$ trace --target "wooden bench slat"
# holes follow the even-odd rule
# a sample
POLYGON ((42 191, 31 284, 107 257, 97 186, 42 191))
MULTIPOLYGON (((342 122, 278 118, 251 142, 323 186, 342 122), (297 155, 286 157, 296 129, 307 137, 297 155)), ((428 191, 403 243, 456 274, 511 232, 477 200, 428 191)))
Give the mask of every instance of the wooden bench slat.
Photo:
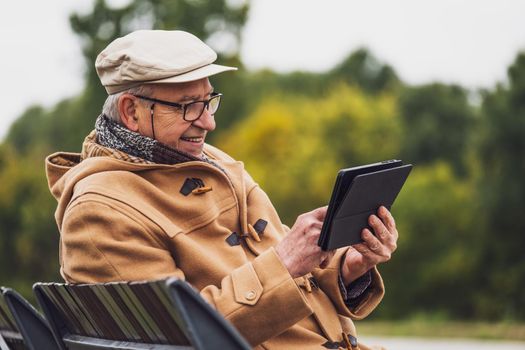
POLYGON ((131 313, 123 302, 119 294, 115 290, 113 285, 107 284, 101 290, 102 293, 106 293, 106 297, 109 303, 113 304, 113 308, 127 328, 130 333, 132 334, 131 339, 138 341, 142 339, 149 339, 148 335, 144 331, 140 325, 137 321, 133 313, 131 313))
POLYGON ((53 283, 48 285, 49 290, 54 294, 56 298, 63 307, 65 312, 63 316, 71 322, 77 321, 79 327, 77 331, 80 334, 86 334, 95 337, 102 337, 102 332, 91 318, 91 314, 81 301, 76 295, 72 295, 66 288, 62 288, 58 283, 53 283))
POLYGON ((149 325, 147 321, 141 312, 128 295, 121 283, 115 283, 109 285, 116 291, 127 308, 127 313, 130 318, 134 318, 139 324, 140 328, 146 335, 143 339, 149 342, 158 343, 159 339, 149 325))
POLYGON ((54 284, 37 283, 34 288, 37 298, 41 304, 62 350, 113 349, 196 349, 201 350, 216 349, 218 344, 224 349, 246 350, 250 348, 241 335, 190 286, 185 282, 174 278, 165 280, 100 283, 96 284, 54 284))
POLYGON ((168 340, 160 330, 157 325, 153 320, 150 314, 143 305, 137 296, 132 290, 127 283, 121 285, 122 290, 126 293, 131 300, 133 304, 140 313, 144 319, 146 327, 152 330, 153 334, 156 339, 156 342, 163 344, 168 343, 168 340))

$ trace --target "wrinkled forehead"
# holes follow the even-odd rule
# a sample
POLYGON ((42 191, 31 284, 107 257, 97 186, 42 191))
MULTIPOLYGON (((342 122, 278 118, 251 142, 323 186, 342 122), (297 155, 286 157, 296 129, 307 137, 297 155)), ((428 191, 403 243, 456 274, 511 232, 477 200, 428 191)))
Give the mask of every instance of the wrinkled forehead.
POLYGON ((204 78, 197 80, 188 82, 180 83, 162 83, 148 84, 152 89, 152 95, 157 97, 166 96, 170 96, 170 99, 184 100, 188 99, 203 98, 213 92, 213 88, 208 78, 204 78))

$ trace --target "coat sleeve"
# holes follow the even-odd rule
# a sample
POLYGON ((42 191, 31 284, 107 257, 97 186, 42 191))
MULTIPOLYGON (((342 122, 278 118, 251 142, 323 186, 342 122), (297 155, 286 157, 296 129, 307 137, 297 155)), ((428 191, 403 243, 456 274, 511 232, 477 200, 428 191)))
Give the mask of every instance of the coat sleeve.
MULTIPOLYGON (((384 294, 384 287, 381 277, 376 269, 372 270, 372 280, 371 284, 353 307, 349 308, 345 303, 339 287, 339 278, 341 262, 344 257, 347 248, 342 248, 338 250, 328 266, 324 269, 315 269, 312 273, 318 282, 320 287, 329 297, 339 314, 358 320, 363 318, 370 314, 377 306, 381 301, 384 294)), ((248 174, 246 174, 246 183, 250 186, 248 192, 248 212, 264 213, 271 223, 279 223, 280 229, 278 231, 277 226, 272 230, 275 232, 281 232, 282 236, 288 233, 290 229, 285 225, 281 224, 278 215, 265 192, 261 190, 248 174)))
MULTIPOLYGON (((178 268, 167 243, 160 238, 158 232, 160 228, 137 211, 123 203, 105 198, 103 201, 97 200, 97 196, 88 194, 76 200, 69 206, 61 230, 61 275, 69 282, 82 282, 87 283, 134 280, 145 280, 158 279, 172 276, 185 279, 185 273, 178 268)), ((250 262, 244 264, 222 279, 220 286, 210 285, 201 289, 201 295, 234 325, 253 346, 257 345, 281 333, 313 312, 301 291, 279 259, 274 249, 269 249, 250 262)))
POLYGON ((330 298, 338 311, 339 314, 358 320, 365 318, 375 309, 382 299, 384 295, 384 287, 382 279, 376 267, 372 271, 372 281, 370 285, 360 298, 356 305, 350 308, 346 305, 338 283, 340 272, 340 267, 345 255, 347 248, 340 248, 336 253, 328 266, 324 269, 315 269, 312 273, 318 282, 320 287, 330 298))

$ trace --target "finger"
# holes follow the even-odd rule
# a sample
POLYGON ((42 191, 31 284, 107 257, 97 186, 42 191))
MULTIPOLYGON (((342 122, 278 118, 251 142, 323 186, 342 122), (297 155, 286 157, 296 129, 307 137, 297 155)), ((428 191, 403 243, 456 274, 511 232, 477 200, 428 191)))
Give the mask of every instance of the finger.
POLYGON ((316 221, 311 224, 311 228, 315 229, 320 231, 322 229, 323 223, 321 222, 316 221))
POLYGON ((296 222, 301 229, 302 229, 304 234, 309 233, 313 231, 320 231, 322 227, 323 223, 323 222, 318 220, 311 215, 305 214, 301 215, 296 222))
POLYGON ((388 240, 392 240, 391 234, 383 223, 378 217, 374 215, 370 215, 368 222, 372 229, 373 229, 376 236, 380 241, 384 243, 390 241, 388 240))
POLYGON ((365 245, 374 253, 380 256, 385 257, 389 259, 391 254, 389 249, 375 236, 372 234, 370 230, 366 229, 364 229, 362 233, 362 237, 365 242, 365 245))
POLYGON ((395 237, 397 241, 398 233, 396 227, 395 219, 387 208, 383 206, 381 206, 378 211, 378 216, 379 216, 390 233, 395 236, 395 237))
POLYGON ((316 219, 322 222, 325 219, 328 207, 329 206, 325 206, 315 209, 312 211, 311 212, 316 219))
POLYGON ((323 269, 327 267, 333 258, 335 254, 335 250, 331 250, 333 251, 328 251, 323 258, 323 259, 320 264, 319 267, 323 269))
POLYGON ((385 206, 381 206, 378 210, 378 215, 385 223, 390 225, 395 226, 395 220, 394 218, 390 212, 385 206))
POLYGON ((368 246, 363 243, 359 243, 352 246, 352 247, 362 255, 368 258, 369 257, 374 254, 368 247, 368 246))
POLYGON ((336 250, 332 250, 328 252, 327 260, 330 262, 334 257, 336 253, 336 250))
MULTIPOLYGON (((312 221, 307 227, 306 225, 303 231, 303 235, 310 241, 313 242, 317 242, 318 239, 320 235, 322 227, 322 223, 321 223, 317 221, 312 221)), ((317 244, 314 245, 317 246, 317 244)))
POLYGON ((390 257, 391 253, 395 251, 397 247, 397 230, 395 234, 390 233, 384 225, 376 216, 370 218, 370 220, 376 223, 374 230, 375 235, 368 231, 372 237, 380 241, 383 246, 388 250, 388 252, 384 251, 380 254, 386 257, 390 257))

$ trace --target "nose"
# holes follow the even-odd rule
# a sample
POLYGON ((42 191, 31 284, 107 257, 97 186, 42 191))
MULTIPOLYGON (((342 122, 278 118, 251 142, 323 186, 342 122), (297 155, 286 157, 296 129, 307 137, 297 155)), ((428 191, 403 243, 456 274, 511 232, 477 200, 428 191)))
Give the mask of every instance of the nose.
POLYGON ((205 108, 200 118, 193 122, 193 125, 200 128, 208 131, 212 131, 215 129, 216 125, 214 117, 210 112, 208 108, 205 108))

